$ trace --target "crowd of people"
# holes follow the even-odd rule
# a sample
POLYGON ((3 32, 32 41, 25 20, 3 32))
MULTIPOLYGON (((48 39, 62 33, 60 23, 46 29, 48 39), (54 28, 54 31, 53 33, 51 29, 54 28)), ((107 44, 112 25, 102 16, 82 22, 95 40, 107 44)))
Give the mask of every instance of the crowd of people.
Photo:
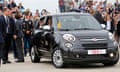
MULTIPOLYGON (((45 15, 49 13, 46 9, 43 9, 41 12, 41 14, 37 8, 35 15, 34 13, 34 16, 30 10, 31 9, 25 9, 21 2, 19 5, 16 4, 14 0, 10 0, 7 2, 3 5, 0 4, 0 63, 2 58, 3 62, 3 64, 12 63, 9 61, 8 54, 10 49, 12 48, 15 60, 16 59, 18 60, 15 62, 24 62, 24 57, 29 53, 30 56, 30 38, 32 33, 34 29, 35 27, 36 29, 36 24, 39 23, 38 21, 41 15, 45 15)), ((107 3, 107 0, 103 1, 105 2, 100 1, 100 2, 92 0, 84 0, 83 2, 80 0, 59 0, 58 2, 60 10, 60 12, 68 12, 72 10, 74 10, 80 12, 90 13, 92 15, 97 19, 100 24, 105 24, 107 30, 115 34, 115 37, 117 41, 120 35, 120 5, 118 1, 119 0, 116 0, 116 2, 115 4, 107 3)))
POLYGON ((30 41, 31 35, 33 31, 33 30, 36 26, 37 23, 40 23, 38 21, 40 17, 40 15, 45 15, 50 12, 45 9, 42 10, 40 14, 38 8, 33 16, 33 13, 29 10, 31 9, 27 9, 25 10, 24 6, 20 2, 18 6, 14 0, 9 0, 8 2, 4 2, 4 4, 3 6, 0 2, 0 63, 2 59, 4 65, 5 64, 11 63, 11 61, 9 61, 8 54, 11 49, 12 49, 13 55, 14 53, 14 58, 17 59, 16 62, 24 62, 24 57, 28 55, 29 54, 30 56, 30 46, 31 48, 30 41))
POLYGON ((120 4, 119 0, 115 0, 117 1, 114 3, 111 2, 111 3, 106 2, 109 0, 99 1, 101 0, 97 1, 99 0, 82 0, 84 1, 80 0, 59 0, 59 6, 60 12, 69 12, 73 11, 78 12, 90 13, 92 15, 97 19, 100 24, 104 24, 105 25, 105 29, 106 29, 111 32, 114 33, 116 40, 120 40, 118 38, 120 35, 120 4))

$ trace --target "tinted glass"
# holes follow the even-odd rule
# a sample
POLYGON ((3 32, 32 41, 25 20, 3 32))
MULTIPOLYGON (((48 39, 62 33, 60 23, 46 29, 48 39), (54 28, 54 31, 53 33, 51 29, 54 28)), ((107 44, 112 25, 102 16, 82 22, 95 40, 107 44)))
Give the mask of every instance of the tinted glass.
POLYGON ((56 24, 57 29, 62 30, 66 29, 71 30, 75 30, 79 29, 77 30, 82 29, 93 29, 98 30, 102 29, 101 26, 96 20, 93 16, 87 15, 80 15, 82 16, 78 15, 72 15, 74 16, 70 15, 72 16, 67 15, 69 16, 61 16, 57 17, 57 26, 56 24))

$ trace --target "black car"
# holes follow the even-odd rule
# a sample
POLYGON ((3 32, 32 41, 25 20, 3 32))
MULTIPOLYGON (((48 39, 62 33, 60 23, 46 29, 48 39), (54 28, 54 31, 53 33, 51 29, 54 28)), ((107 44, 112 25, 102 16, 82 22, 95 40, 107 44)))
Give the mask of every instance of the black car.
POLYGON ((61 14, 47 15, 42 17, 40 22, 44 22, 40 28, 36 29, 35 30, 33 34, 32 41, 31 57, 31 61, 34 63, 39 62, 42 57, 51 58, 54 66, 58 68, 60 68, 64 66, 65 64, 70 63, 75 63, 73 62, 82 63, 102 63, 105 65, 111 66, 116 65, 119 59, 119 55, 118 46, 113 36, 113 34, 107 31, 102 28, 101 24, 98 23, 94 17, 89 14, 85 13, 59 13, 61 14))

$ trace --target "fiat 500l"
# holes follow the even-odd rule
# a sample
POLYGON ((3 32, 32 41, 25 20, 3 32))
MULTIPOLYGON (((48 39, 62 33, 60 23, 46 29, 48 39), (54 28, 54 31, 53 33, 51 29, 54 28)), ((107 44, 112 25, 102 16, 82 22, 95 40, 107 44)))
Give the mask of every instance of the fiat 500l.
POLYGON ((112 34, 112 33, 109 32, 105 30, 100 26, 102 25, 98 23, 94 17, 89 14, 85 13, 63 13, 61 14, 49 15, 45 16, 40 19, 41 24, 44 23, 40 29, 35 29, 32 40, 31 56, 31 60, 33 63, 38 62, 40 62, 40 59, 43 57, 51 58, 52 62, 55 67, 60 68, 67 64, 68 63, 75 63, 73 62, 82 63, 102 63, 105 65, 111 66, 115 65, 118 61, 119 59, 119 55, 118 46, 112 34))

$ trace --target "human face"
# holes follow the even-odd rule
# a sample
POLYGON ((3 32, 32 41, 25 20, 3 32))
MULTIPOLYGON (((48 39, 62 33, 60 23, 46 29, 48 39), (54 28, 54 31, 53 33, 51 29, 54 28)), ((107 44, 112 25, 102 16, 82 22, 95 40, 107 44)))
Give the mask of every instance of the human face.
POLYGON ((29 20, 30 18, 30 16, 25 16, 25 19, 29 20))
POLYGON ((103 7, 100 6, 98 10, 99 10, 100 13, 104 12, 103 11, 103 7))
POLYGON ((9 16, 10 14, 10 10, 8 8, 4 13, 4 15, 9 16))
POLYGON ((51 27, 52 23, 52 19, 49 19, 48 22, 48 23, 51 27))

